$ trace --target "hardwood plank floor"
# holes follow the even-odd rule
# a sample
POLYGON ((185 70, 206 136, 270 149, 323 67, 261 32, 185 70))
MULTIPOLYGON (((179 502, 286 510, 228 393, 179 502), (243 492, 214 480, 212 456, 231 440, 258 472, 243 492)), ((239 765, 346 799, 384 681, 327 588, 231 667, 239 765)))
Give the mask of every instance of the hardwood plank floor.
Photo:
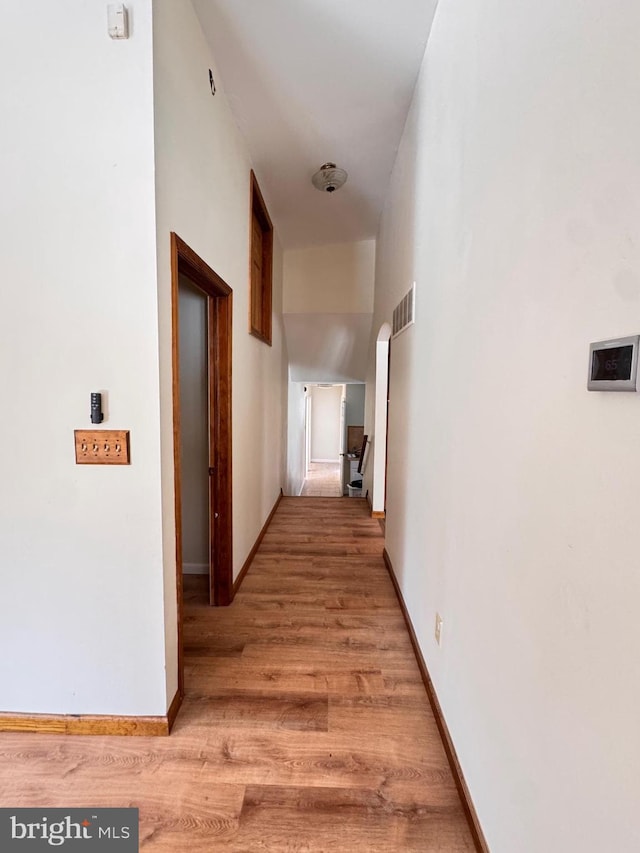
POLYGON ((341 476, 342 462, 331 463, 311 462, 301 492, 301 496, 323 497, 342 497, 342 485, 341 476))
POLYGON ((0 733, 0 806, 140 806, 142 850, 157 853, 208 853, 218 851, 285 853, 456 853, 475 850, 383 558, 379 522, 371 520, 364 500, 325 498, 283 498, 234 603, 228 608, 213 609, 206 605, 206 578, 186 578, 186 697, 171 738, 71 737, 0 733))

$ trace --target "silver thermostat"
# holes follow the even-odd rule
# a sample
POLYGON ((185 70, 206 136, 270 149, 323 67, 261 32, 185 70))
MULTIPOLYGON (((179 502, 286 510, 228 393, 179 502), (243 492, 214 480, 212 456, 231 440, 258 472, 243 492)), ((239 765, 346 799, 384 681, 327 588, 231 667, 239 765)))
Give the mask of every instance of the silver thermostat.
POLYGON ((640 339, 640 335, 635 335, 590 344, 589 365, 588 390, 593 391, 637 391, 638 352, 640 339))

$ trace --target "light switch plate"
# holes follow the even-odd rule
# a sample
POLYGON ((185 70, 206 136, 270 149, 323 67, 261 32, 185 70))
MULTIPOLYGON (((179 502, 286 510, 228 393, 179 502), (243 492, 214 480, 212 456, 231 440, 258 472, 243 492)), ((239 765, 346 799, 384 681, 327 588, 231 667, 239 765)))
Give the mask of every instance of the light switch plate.
POLYGON ((75 442, 76 464, 126 465, 130 464, 129 435, 129 430, 74 430, 75 442))

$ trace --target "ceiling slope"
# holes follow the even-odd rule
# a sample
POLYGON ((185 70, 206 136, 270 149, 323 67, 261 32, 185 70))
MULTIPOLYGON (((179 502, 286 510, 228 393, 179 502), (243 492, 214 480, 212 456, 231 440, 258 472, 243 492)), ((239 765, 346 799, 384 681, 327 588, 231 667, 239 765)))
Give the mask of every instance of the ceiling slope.
POLYGON ((373 314, 287 314, 283 315, 289 361, 289 377, 293 381, 344 383, 343 382, 365 382, 367 357, 373 314))
POLYGON ((211 0, 192 0, 219 67, 220 81, 242 132, 245 136, 256 172, 281 241, 285 248, 360 240, 375 235, 387 185, 438 0, 211 0), (311 184, 311 175, 329 159, 349 172, 347 184, 335 194, 320 193, 311 184))

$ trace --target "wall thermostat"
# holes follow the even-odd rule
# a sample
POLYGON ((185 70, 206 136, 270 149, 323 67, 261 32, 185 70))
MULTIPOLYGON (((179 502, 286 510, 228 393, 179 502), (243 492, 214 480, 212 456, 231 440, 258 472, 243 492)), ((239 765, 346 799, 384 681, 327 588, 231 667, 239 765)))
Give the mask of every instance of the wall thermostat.
POLYGON ((588 390, 593 391, 637 391, 638 352, 640 339, 640 335, 636 335, 605 341, 590 344, 588 390))

